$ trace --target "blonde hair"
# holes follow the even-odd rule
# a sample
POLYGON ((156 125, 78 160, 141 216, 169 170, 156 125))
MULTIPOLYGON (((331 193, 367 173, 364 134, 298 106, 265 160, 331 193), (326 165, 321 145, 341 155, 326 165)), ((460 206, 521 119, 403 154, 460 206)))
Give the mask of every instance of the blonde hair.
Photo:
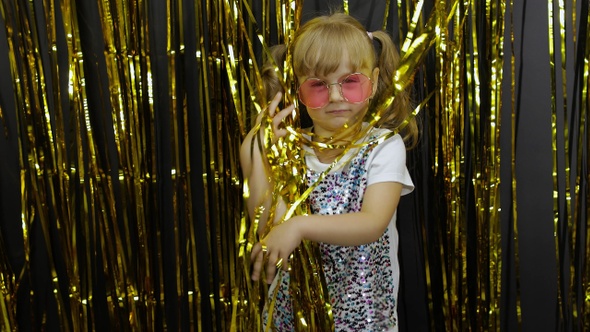
MULTIPOLYGON (((338 13, 327 16, 317 17, 307 22, 297 30, 290 49, 292 56, 294 73, 298 77, 308 76, 312 73, 316 75, 326 75, 336 71, 340 65, 344 51, 347 55, 352 71, 371 70, 375 67, 379 67, 379 78, 376 92, 369 106, 366 121, 372 117, 371 110, 375 110, 391 96, 387 93, 392 90, 393 76, 400 60, 400 56, 389 34, 384 31, 373 31, 370 36, 361 23, 349 15, 338 13), (372 41, 378 41, 380 49, 378 55, 372 41)), ((416 121, 411 115, 412 108, 409 90, 397 91, 393 102, 384 111, 376 125, 383 128, 398 130, 409 148, 413 147, 417 144, 418 132, 416 121)), ((268 101, 281 89, 278 77, 276 77, 275 66, 270 62, 262 68, 262 75, 266 89, 265 94, 268 101)), ((287 49, 283 45, 274 47, 271 51, 274 62, 278 65, 281 72, 287 49)))
POLYGON ((374 49, 370 37, 362 25, 353 17, 343 14, 334 14, 330 16, 315 17, 297 30, 291 48, 294 72, 297 77, 307 76, 311 73, 318 75, 327 75, 337 70, 341 63, 343 51, 347 53, 350 66, 353 71, 359 71, 363 69, 374 69, 376 60, 374 49))
POLYGON ((279 76, 276 71, 282 74, 285 57, 287 48, 283 43, 272 47, 269 49, 270 57, 267 58, 262 67, 260 72, 264 91, 263 95, 261 96, 262 100, 261 104, 264 105, 268 104, 278 92, 283 92, 283 90, 279 76))

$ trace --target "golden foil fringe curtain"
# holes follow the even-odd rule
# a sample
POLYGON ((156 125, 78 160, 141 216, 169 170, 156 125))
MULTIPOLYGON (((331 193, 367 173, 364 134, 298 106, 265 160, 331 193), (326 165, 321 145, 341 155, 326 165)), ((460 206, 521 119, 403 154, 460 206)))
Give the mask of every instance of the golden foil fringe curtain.
MULTIPOLYGON (((4 141, 18 148, 2 159, 18 161, 18 218, 2 220, 1 226, 20 224, 20 248, 8 247, 6 233, 0 233, 0 331, 57 325, 60 330, 175 330, 189 326, 191 330, 246 331, 261 324, 259 300, 265 292, 249 282, 248 250, 252 243, 251 223, 243 208, 238 148, 254 117, 265 106, 258 104, 260 58, 271 44, 287 40, 300 19, 289 11, 304 5, 299 1, 101 1, 1 0, 0 13, 6 34, 6 49, 13 90, 0 92, 0 115, 4 141), (14 251, 22 252, 22 259, 15 259, 14 251)), ((434 95, 420 114, 427 126, 422 138, 432 173, 418 175, 435 186, 423 190, 440 199, 440 207, 418 206, 431 212, 434 220, 416 219, 422 229, 423 261, 432 330, 501 330, 504 316, 515 316, 519 327, 521 323, 516 158, 518 115, 513 1, 442 1, 387 1, 383 27, 398 34, 403 57, 414 59, 429 55, 418 70, 431 79, 416 79, 415 86, 421 96, 434 95), (516 306, 513 313, 504 305, 506 266, 516 271, 516 306), (501 186, 510 186, 511 206, 500 206, 501 186), (501 183, 500 163, 510 164, 510 183, 501 183), (501 215, 508 215, 510 232, 502 231, 501 215), (510 134, 511 146, 500 146, 501 135, 510 134), (501 149, 510 149, 511 161, 501 160, 501 149), (392 16, 398 17, 399 26, 387 26, 392 16), (512 249, 504 253, 506 241, 512 249)), ((558 322, 562 328, 590 330, 589 244, 590 196, 588 192, 588 132, 590 39, 587 2, 547 0, 553 118, 554 237, 558 278, 558 322), (572 24, 575 54, 567 53, 568 24, 572 24), (575 62, 574 80, 565 68, 575 62), (576 84, 570 97, 568 83, 576 84)), ((352 7, 344 0, 342 9, 349 12, 352 7)))
POLYGON ((586 330, 590 329, 590 288, 588 282, 590 271, 588 267, 590 232, 590 196, 588 186, 590 176, 588 150, 590 139, 588 132, 588 118, 590 107, 588 96, 588 88, 590 81, 588 75, 590 55, 590 40, 589 3, 582 1, 580 7, 580 16, 576 15, 578 5, 576 1, 550 0, 548 4, 548 40, 550 61, 551 93, 551 116, 553 164, 553 215, 556 252, 558 291, 558 304, 557 309, 559 329, 573 329, 586 330), (571 62, 575 62, 574 78, 569 78, 571 62), (568 93, 573 90, 573 104, 568 93), (567 82, 575 82, 572 90, 567 82), (574 33, 568 38, 571 29, 574 33), (572 54, 570 44, 574 45, 572 54), (581 34, 576 34, 578 27, 581 34))

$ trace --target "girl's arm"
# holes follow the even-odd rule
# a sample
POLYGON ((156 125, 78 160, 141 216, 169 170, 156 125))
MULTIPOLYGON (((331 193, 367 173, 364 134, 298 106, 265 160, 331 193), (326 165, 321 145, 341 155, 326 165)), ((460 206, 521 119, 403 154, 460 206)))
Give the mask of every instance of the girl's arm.
MULTIPOLYGON (((258 228, 258 233, 261 235, 266 227, 269 209, 272 202, 272 191, 273 185, 272 180, 266 172, 267 167, 266 162, 260 147, 264 147, 265 139, 263 129, 259 130, 252 129, 243 140, 240 150, 240 161, 244 179, 246 179, 248 184, 249 194, 246 200, 247 207, 250 218, 254 220, 256 213, 256 208, 262 206, 264 210, 260 217, 258 228)), ((287 131, 279 126, 284 118, 294 110, 292 105, 274 115, 283 95, 279 92, 269 105, 269 115, 273 117, 272 124, 272 128, 275 140, 286 135, 287 131)), ((284 214, 285 208, 285 204, 280 200, 276 215, 278 220, 284 214)), ((263 117, 263 112, 258 116, 256 124, 260 124, 263 117)))
MULTIPOLYGON (((262 131, 252 129, 245 137, 240 149, 240 161, 244 179, 247 179, 248 191, 248 195, 246 198, 246 203, 249 216, 251 220, 254 220, 257 206, 263 206, 264 210, 259 222, 258 231, 261 232, 265 227, 268 210, 271 202, 269 198, 270 192, 272 185, 269 181, 269 177, 266 173, 266 168, 262 154, 258 144, 264 144, 264 135, 262 131)), ((261 123, 262 113, 257 117, 257 123, 261 123)))
POLYGON ((298 219, 293 221, 293 227, 300 232, 302 239, 344 246, 356 246, 375 242, 382 236, 392 217, 395 212, 401 196, 402 184, 395 182, 381 182, 368 186, 364 196, 361 212, 336 215, 316 215, 302 216, 298 219))
MULTIPOLYGON (((355 246, 374 242, 382 235, 389 223, 398 205, 403 185, 397 182, 380 182, 368 186, 364 195, 362 207, 360 212, 335 215, 319 215, 297 216, 290 219, 275 227, 262 241, 266 246, 269 256, 266 270, 268 283, 272 282, 277 268, 275 263, 281 260, 287 262, 290 255, 303 239, 345 246, 355 246)), ((252 257, 256 257, 253 268, 252 279, 258 280, 263 267, 262 255, 257 255, 263 250, 260 242, 252 249, 252 257)), ((285 269, 288 264, 283 264, 285 269)))

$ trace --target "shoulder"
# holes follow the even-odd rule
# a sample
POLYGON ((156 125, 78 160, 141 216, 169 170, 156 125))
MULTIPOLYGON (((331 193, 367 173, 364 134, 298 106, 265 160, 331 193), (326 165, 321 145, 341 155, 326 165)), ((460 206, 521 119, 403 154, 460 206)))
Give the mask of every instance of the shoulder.
POLYGON ((403 156, 405 161, 406 148, 403 139, 399 134, 395 133, 388 129, 379 128, 375 128, 371 130, 368 136, 369 141, 375 146, 372 152, 373 155, 385 153, 390 156, 393 154, 398 158, 403 156))
POLYGON ((406 166, 406 148, 403 140, 401 136, 386 129, 375 129, 373 138, 375 146, 371 153, 367 162, 368 174, 368 184, 384 182, 397 182, 401 183, 403 187, 402 192, 402 196, 413 190, 413 184, 409 173, 406 166))

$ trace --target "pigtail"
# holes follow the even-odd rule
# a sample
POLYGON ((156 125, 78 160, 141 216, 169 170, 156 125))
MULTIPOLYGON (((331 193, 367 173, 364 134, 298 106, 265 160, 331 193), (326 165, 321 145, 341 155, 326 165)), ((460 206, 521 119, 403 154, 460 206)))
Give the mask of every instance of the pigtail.
POLYGON ((287 48, 284 44, 278 44, 280 45, 273 46, 269 49, 271 58, 267 59, 262 67, 260 72, 263 85, 263 89, 261 105, 267 105, 274 97, 279 92, 284 92, 278 75, 282 75, 283 69, 283 65, 285 60, 287 48), (275 70, 275 67, 278 68, 278 74, 275 70))
MULTIPOLYGON (((393 102, 385 111, 377 126, 394 130, 398 129, 403 125, 399 132, 408 148, 413 148, 417 144, 418 138, 418 128, 416 118, 410 118, 412 109, 413 109, 410 94, 410 86, 404 90, 398 92, 393 102)), ((377 56, 377 61, 376 66, 379 67, 379 81, 372 107, 374 107, 385 102, 389 96, 385 94, 391 88, 395 71, 400 61, 400 56, 389 34, 384 31, 374 31, 372 34, 373 40, 378 42, 381 50, 377 56)))
MULTIPOLYGON (((263 86, 263 92, 260 97, 262 98, 260 104, 266 106, 275 96, 279 92, 285 93, 283 87, 281 84, 279 75, 283 75, 283 68, 286 57, 287 47, 283 44, 273 46, 269 49, 271 58, 267 58, 262 67, 260 72, 263 86), (275 66, 278 70, 278 73, 275 69, 275 66)), ((305 106, 299 103, 300 121, 301 128, 310 128, 313 124, 305 106)))

